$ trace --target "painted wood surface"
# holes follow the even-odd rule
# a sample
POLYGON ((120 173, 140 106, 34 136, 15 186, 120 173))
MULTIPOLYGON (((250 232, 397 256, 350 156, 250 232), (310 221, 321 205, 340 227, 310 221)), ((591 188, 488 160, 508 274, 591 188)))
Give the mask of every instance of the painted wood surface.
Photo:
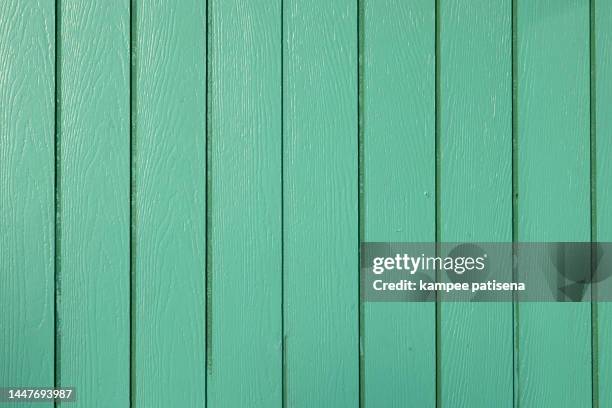
MULTIPOLYGON (((0 387, 35 385, 46 387, 54 385, 54 298, 54 285, 55 241, 54 226, 55 210, 54 199, 55 179, 54 175, 55 11, 53 2, 7 0, 0 3, 0 387)), ((50 407, 48 403, 5 404, 8 407, 50 407)))
MULTIPOLYGON (((517 101, 518 221, 518 239, 525 242, 566 241, 590 241, 590 167, 589 60, 589 2, 585 0, 547 0, 527 1, 519 0, 517 7, 517 66, 518 78, 517 101)), ((591 375, 591 317, 590 304, 539 303, 535 304, 520 304, 518 311, 518 381, 520 406, 586 407, 591 405, 592 398, 591 375)))
POLYGON ((206 10, 203 2, 192 0, 175 2, 137 0, 132 6, 132 38, 134 51, 132 86, 132 152, 133 156, 132 237, 132 365, 132 397, 133 407, 202 406, 206 396, 205 322, 206 218, 206 10))
MULTIPOLYGON (((592 27, 593 31, 592 44, 593 57, 591 61, 592 89, 591 108, 595 110, 592 119, 593 130, 592 139, 595 160, 594 184, 595 189, 594 212, 594 238, 601 242, 612 242, 612 81, 612 2, 601 0, 592 1, 592 27)), ((610 389, 612 382, 612 304, 607 302, 600 302, 596 307, 595 321, 592 323, 597 325, 596 337, 595 374, 599 407, 604 408, 612 407, 612 393, 610 389)))
POLYGON ((359 241, 589 241, 611 241, 612 148, 611 51, 612 3, 602 0, 454 0, 220 1, 111 0, 103 5, 83 0, 5 0, 0 7, 0 386, 77 386, 77 406, 180 407, 434 407, 612 407, 612 308, 607 304, 393 304, 359 303, 359 241))
POLYGON ((357 68, 357 3, 349 0, 334 1, 313 0, 309 1, 284 1, 284 29, 283 118, 284 124, 283 167, 284 209, 283 216, 284 274, 285 398, 287 407, 309 407, 316 406, 357 407, 359 402, 358 295, 358 199, 357 68))
POLYGON ((281 58, 281 1, 247 2, 239 0, 209 1, 209 126, 211 187, 209 194, 211 221, 209 228, 210 267, 208 271, 210 289, 209 330, 211 334, 208 360, 208 407, 253 407, 270 408, 282 406, 282 269, 281 242, 282 203, 281 58))
MULTIPOLYGON (((362 152, 361 172, 363 176, 362 197, 362 240, 376 242, 433 242, 435 238, 435 70, 435 16, 434 3, 429 1, 406 2, 399 0, 390 0, 385 2, 365 1, 361 21, 362 73, 361 116, 362 152)), ((362 401, 366 407, 398 407, 405 406, 434 407, 436 403, 435 303, 367 303, 362 304, 363 365, 362 370, 362 401)))
MULTIPOLYGON (((512 55, 508 52, 512 46, 512 6, 509 0, 492 2, 485 0, 473 0, 468 8, 461 0, 441 0, 439 23, 440 30, 439 71, 439 148, 440 152, 439 197, 439 240, 443 242, 512 242, 512 55)), ((440 402, 443 407, 513 407, 513 322, 512 303, 499 303, 440 303, 440 310, 440 402)))
POLYGON ((57 384, 77 387, 78 397, 74 407, 93 407, 103 401, 113 407, 129 407, 130 349, 130 244, 130 202, 130 127, 129 2, 125 0, 102 3, 77 0, 61 0, 60 40, 58 47, 59 61, 58 129, 57 133, 59 186, 58 213, 59 250, 58 267, 60 301, 58 305, 58 349, 57 384))

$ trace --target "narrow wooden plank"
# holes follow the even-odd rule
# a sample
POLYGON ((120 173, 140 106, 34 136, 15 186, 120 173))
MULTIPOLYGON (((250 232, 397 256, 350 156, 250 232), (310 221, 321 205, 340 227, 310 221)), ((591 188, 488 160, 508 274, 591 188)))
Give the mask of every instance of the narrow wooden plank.
POLYGON ((60 357, 59 380, 62 385, 76 387, 79 391, 74 407, 89 407, 99 405, 101 400, 113 407, 129 407, 129 316, 130 304, 129 283, 130 277, 129 244, 130 136, 129 1, 123 0, 102 3, 83 0, 61 0, 60 102, 61 106, 59 126, 61 190, 59 210, 61 245, 60 251, 61 300, 59 307, 60 357))
POLYGON ((357 407, 359 398, 358 301, 358 214, 357 53, 357 2, 348 0, 333 1, 321 0, 297 1, 291 0, 284 3, 284 270, 285 383, 287 407, 312 407, 316 406, 357 407))
MULTIPOLYGON (((383 2, 365 1, 363 16, 363 181, 363 234, 365 241, 380 242, 435 242, 435 236, 435 65, 435 18, 434 1, 417 1, 387 0, 383 2)), ((435 303, 365 303, 363 307, 363 394, 366 407, 396 407, 405 406, 434 407, 436 402, 435 303)))
POLYGON ((134 234, 135 266, 133 287, 134 315, 133 362, 135 393, 133 397, 135 407, 156 407, 173 406, 196 407, 205 405, 205 267, 206 105, 206 15, 205 2, 194 0, 175 2, 138 0, 135 4, 136 22, 136 60, 134 128, 134 234))
POLYGON ((210 83, 211 203, 211 276, 212 306, 208 313, 212 316, 208 380, 208 405, 212 407, 282 407, 282 266, 281 239, 282 204, 281 53, 281 1, 249 2, 238 0, 213 0, 210 4, 210 83))
MULTIPOLYGON (((53 386, 54 379, 54 177, 55 10, 53 2, 8 0, 0 2, 0 113, 0 343, 0 387, 53 386)), ((21 403, 6 406, 53 406, 48 403, 25 404, 21 403)))
MULTIPOLYGON (((610 29, 612 25, 612 2, 603 0, 595 0, 594 5, 594 42, 593 47, 595 62, 591 72, 594 77, 595 105, 590 108, 595 110, 595 138, 596 142, 595 195, 596 215, 595 240, 602 242, 612 242, 612 159, 612 93, 612 33, 610 29)), ((599 408, 612 408, 612 393, 609 388, 612 381, 612 304, 600 302, 597 306, 597 324, 599 336, 597 340, 599 355, 594 357, 597 359, 599 396, 599 408)), ((606 287, 611 287, 607 282, 606 287)))
MULTIPOLYGON (((590 241, 589 86, 589 0, 519 0, 517 5, 518 99, 518 153, 518 240, 523 241, 590 241)), ((519 354, 518 381, 520 406, 586 407, 591 405, 591 333, 590 304, 539 303, 518 305, 519 354)))
MULTIPOLYGON (((491 2, 487 0, 475 0, 468 3, 461 0, 440 0, 440 130, 441 167, 440 172, 440 240, 444 242, 512 242, 512 6, 510 0, 491 2)), ((441 406, 466 407, 511 407, 513 403, 513 324, 512 303, 442 303, 440 326, 441 406)))

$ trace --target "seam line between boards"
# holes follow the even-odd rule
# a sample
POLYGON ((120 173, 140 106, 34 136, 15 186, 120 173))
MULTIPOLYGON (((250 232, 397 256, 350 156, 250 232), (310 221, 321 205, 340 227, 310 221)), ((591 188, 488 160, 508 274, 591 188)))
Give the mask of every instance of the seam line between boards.
MULTIPOLYGON (((590 136, 589 140, 590 148, 590 230, 591 252, 591 276, 596 270, 596 252, 594 252, 593 243, 597 243, 597 179, 596 174, 597 159, 596 98, 596 53, 595 8, 596 0, 589 0, 589 107, 590 119, 589 124, 590 136)), ((592 407, 599 408, 599 367, 598 362, 599 356, 597 286, 591 285, 591 365, 592 407)))
MULTIPOLYGON (((438 257, 439 245, 441 238, 441 198, 440 194, 441 190, 440 135, 441 137, 440 106, 441 101, 440 94, 441 64, 440 39, 441 35, 440 6, 440 0, 435 0, 434 5, 434 154, 435 158, 434 173, 435 186, 434 215, 434 238, 436 245, 435 253, 438 257)), ((441 305, 439 296, 436 292, 435 299, 435 406, 438 408, 442 407, 441 348, 441 305)), ((436 271, 436 281, 440 281, 440 271, 436 271)))
MULTIPOLYGON (((61 97, 61 64, 61 0, 55 0, 55 37, 54 74, 55 78, 54 89, 54 158, 55 162, 54 171, 54 211, 54 322, 54 388, 61 386, 61 328, 60 313, 59 309, 61 301, 61 107, 60 103, 61 97)), ((53 407, 58 407, 61 403, 54 400, 53 407)))

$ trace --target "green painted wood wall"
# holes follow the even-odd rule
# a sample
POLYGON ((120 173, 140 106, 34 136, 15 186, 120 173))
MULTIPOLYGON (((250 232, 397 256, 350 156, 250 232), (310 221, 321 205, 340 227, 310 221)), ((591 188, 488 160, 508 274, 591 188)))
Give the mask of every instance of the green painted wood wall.
POLYGON ((612 407, 612 304, 535 304, 365 303, 359 301, 359 243, 365 241, 612 241, 612 0, 598 0, 3 0, 0 4, 0 386, 74 386, 78 401, 57 405, 79 407, 539 407, 612 407))

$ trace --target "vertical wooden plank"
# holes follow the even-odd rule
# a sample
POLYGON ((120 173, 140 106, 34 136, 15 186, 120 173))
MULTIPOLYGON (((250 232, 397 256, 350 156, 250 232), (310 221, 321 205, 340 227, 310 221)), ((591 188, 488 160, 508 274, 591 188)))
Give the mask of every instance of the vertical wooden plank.
MULTIPOLYGON (((55 11, 53 1, 8 0, 0 2, 0 113, 0 347, 0 387, 54 386, 54 175, 55 11)), ((15 406, 53 406, 47 403, 15 404, 15 406)))
MULTIPOLYGON (((512 6, 510 0, 495 1, 475 0, 468 3, 461 0, 440 0, 440 73, 440 149, 441 153, 440 186, 440 240, 444 242, 512 242, 512 6)), ((441 303, 441 341, 441 406, 466 407, 511 407, 513 403, 513 324, 512 303, 441 303)))
POLYGON ((59 211, 61 246, 60 256, 61 298, 59 305, 60 360, 58 373, 60 385, 76 387, 79 393, 74 407, 89 407, 98 405, 102 401, 114 407, 129 407, 129 312, 130 308, 129 281, 130 277, 129 244, 130 136, 129 1, 123 0, 102 3, 83 0, 61 0, 60 102, 61 106, 58 137, 60 144, 59 153, 61 197, 59 211))
POLYGON ((287 407, 312 407, 316 406, 357 407, 359 398, 358 294, 358 211, 357 56, 357 2, 350 0, 331 1, 321 0, 298 1, 286 0, 284 6, 284 276, 285 380, 287 407))
MULTIPOLYGON (((612 242, 612 159, 612 93, 612 33, 610 29, 612 25, 612 2, 603 0, 594 0, 594 42, 593 46, 595 64, 592 68, 591 73, 594 77, 594 99, 595 105, 590 107, 595 110, 595 135, 596 157, 595 180, 596 213, 595 240, 602 242, 612 242)), ((597 342, 599 355, 595 356, 598 365, 599 407, 606 408, 612 407, 612 393, 609 388, 612 381, 612 304, 603 301, 597 305, 597 322, 599 337, 597 342)))
POLYGON ((205 405, 205 243, 206 73, 206 15, 205 2, 197 0, 170 2, 159 0, 138 0, 134 3, 136 16, 136 60, 134 128, 133 152, 134 156, 134 233, 135 266, 133 288, 134 315, 133 362, 135 393, 133 397, 135 407, 152 407, 173 406, 196 407, 205 405))
MULTIPOLYGON (((518 50, 518 152, 518 240, 523 241, 590 241, 589 80, 589 0, 519 0, 517 6, 518 50)), ((541 303, 537 304, 520 304, 518 313, 519 325, 519 354, 518 381, 520 406, 582 407, 591 405, 591 333, 590 304, 541 303)))
POLYGON ((282 182, 281 161, 282 157, 281 102, 281 1, 249 2, 238 0, 213 0, 210 5, 210 90, 211 208, 211 280, 212 306, 208 313, 212 316, 208 380, 208 402, 210 407, 282 407, 282 402, 282 233, 281 228, 282 182))
MULTIPOLYGON (((434 2, 390 0, 382 2, 366 0, 363 6, 363 130, 363 234, 365 241, 380 242, 435 242, 435 142, 434 138, 435 116, 435 17, 434 2)), ((435 303, 365 303, 363 307, 363 394, 366 407, 394 407, 407 406, 434 407, 436 402, 435 303)))

